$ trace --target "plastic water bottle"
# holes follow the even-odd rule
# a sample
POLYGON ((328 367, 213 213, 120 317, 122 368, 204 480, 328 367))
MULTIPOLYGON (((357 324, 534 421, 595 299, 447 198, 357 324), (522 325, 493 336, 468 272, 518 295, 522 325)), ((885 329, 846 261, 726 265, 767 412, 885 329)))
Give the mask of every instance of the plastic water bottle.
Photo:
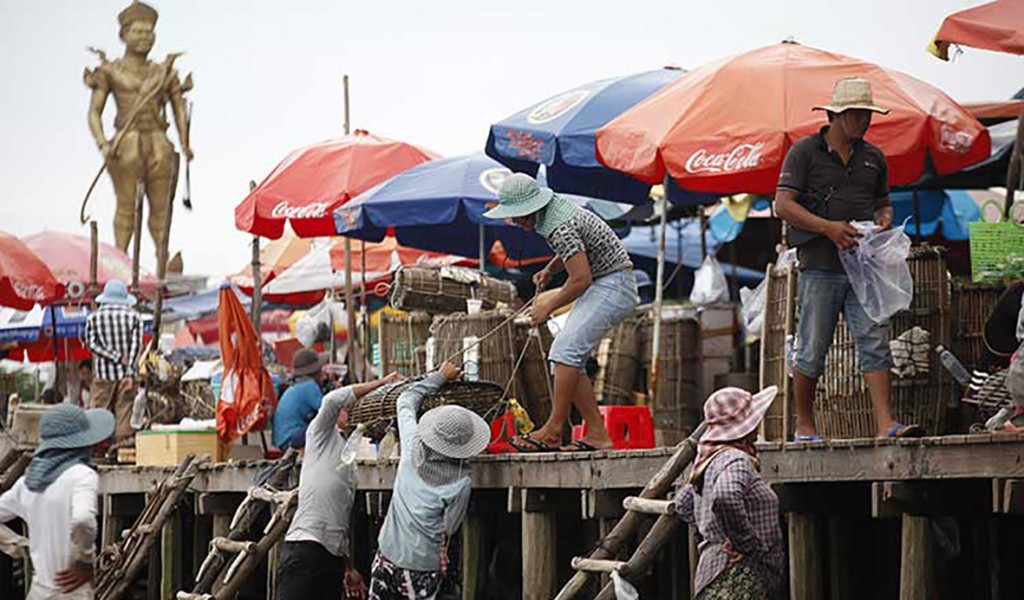
POLYGON ((953 353, 948 350, 939 344, 935 349, 938 354, 943 365, 962 386, 967 386, 971 381, 971 376, 969 372, 953 353))
POLYGON ((134 400, 130 421, 130 426, 136 430, 141 430, 145 424, 145 414, 147 406, 147 398, 145 388, 140 387, 134 400))
POLYGON ((535 425, 527 412, 518 402, 515 398, 510 398, 509 403, 510 409, 513 415, 515 426, 518 433, 522 435, 529 433, 535 429, 535 425))
POLYGON ((360 422, 348 438, 342 450, 340 463, 337 468, 339 471, 353 464, 357 457, 359 448, 364 438, 365 425, 360 422))

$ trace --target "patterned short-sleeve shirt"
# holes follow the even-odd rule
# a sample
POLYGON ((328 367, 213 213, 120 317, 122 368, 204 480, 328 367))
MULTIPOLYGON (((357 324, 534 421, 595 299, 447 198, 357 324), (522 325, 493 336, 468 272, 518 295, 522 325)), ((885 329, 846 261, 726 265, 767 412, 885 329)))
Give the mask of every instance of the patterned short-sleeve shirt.
POLYGON ((608 224, 596 215, 586 210, 576 208, 575 213, 568 221, 554 229, 546 239, 551 248, 564 263, 580 251, 585 252, 590 266, 592 279, 596 279, 615 272, 634 267, 624 245, 608 224))

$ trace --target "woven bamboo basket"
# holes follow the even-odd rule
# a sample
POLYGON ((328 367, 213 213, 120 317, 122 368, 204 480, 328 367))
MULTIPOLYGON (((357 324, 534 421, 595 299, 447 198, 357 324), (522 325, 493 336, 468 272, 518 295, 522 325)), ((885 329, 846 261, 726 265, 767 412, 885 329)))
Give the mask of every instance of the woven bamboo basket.
POLYGON ((390 303, 395 308, 407 311, 419 310, 434 314, 443 314, 466 311, 466 300, 472 298, 481 299, 485 310, 495 309, 499 304, 513 305, 517 297, 514 285, 510 282, 499 280, 469 269, 453 267, 435 268, 400 268, 393 276, 390 292, 390 303))
POLYGON ((600 403, 606 405, 634 405, 636 401, 636 391, 645 389, 646 385, 639 381, 641 352, 639 331, 641 323, 648 312, 646 308, 639 309, 610 330, 600 343, 597 354, 598 370, 594 387, 596 396, 600 403))
MULTIPOLYGON (((657 445, 674 445, 686 437, 700 423, 702 412, 702 403, 698 395, 698 384, 700 329, 698 322, 692 318, 669 315, 662 318, 657 386, 652 411, 657 445)), ((641 372, 646 382, 649 378, 653 336, 653 321, 648 317, 641 321, 639 329, 641 372)))
POLYGON ((519 394, 516 398, 538 425, 546 420, 550 414, 553 389, 553 383, 548 364, 547 357, 553 338, 549 328, 545 326, 535 328, 531 326, 528 320, 517 319, 514 324, 515 332, 516 356, 522 358, 516 375, 519 394))
POLYGON ((495 382, 503 387, 509 386, 509 396, 518 398, 521 394, 514 376, 514 367, 518 357, 515 325, 507 319, 512 313, 507 310, 494 310, 472 315, 460 313, 434 317, 431 330, 434 341, 434 363, 439 364, 450 357, 453 363, 462 368, 470 377, 475 372, 477 380, 495 382), (489 334, 489 336, 473 348, 466 352, 461 351, 472 343, 474 338, 478 340, 489 334))
POLYGON ((406 377, 418 376, 426 373, 426 344, 432 319, 428 314, 421 312, 394 314, 382 312, 379 327, 379 338, 381 345, 381 373, 396 372, 406 377))
MULTIPOLYGON (((396 402, 401 393, 413 385, 416 380, 406 380, 385 385, 361 398, 348 412, 349 422, 354 425, 362 424, 367 426, 363 434, 375 443, 381 440, 389 427, 394 426, 396 437, 398 433, 395 423, 397 412, 396 402)), ((427 396, 421 403, 417 418, 430 409, 447 404, 455 404, 466 408, 487 419, 491 410, 501 399, 503 391, 502 386, 489 382, 452 381, 445 384, 434 394, 427 396)))
POLYGON ((958 283, 953 287, 952 306, 954 317, 953 321, 956 333, 952 349, 957 358, 969 369, 980 368, 984 345, 984 330, 986 321, 1005 289, 1002 285, 978 283, 958 283))
POLYGON ((761 389, 774 385, 779 388, 778 394, 765 416, 761 433, 765 440, 786 440, 794 430, 795 421, 792 409, 792 389, 786 354, 786 338, 796 333, 796 292, 797 272, 795 268, 769 266, 766 272, 768 278, 763 329, 761 337, 760 384, 761 389))
MULTIPOLYGON (((913 248, 908 263, 914 283, 914 297, 910 308, 893 316, 891 331, 894 338, 917 326, 931 334, 924 351, 927 358, 927 371, 910 377, 893 376, 891 403, 893 416, 898 422, 918 424, 928 435, 939 435, 943 430, 947 405, 953 396, 953 381, 932 350, 938 343, 951 348, 951 328, 950 283, 944 255, 939 248, 924 246, 913 248)), ((819 433, 830 438, 857 438, 874 437, 877 433, 871 399, 858 367, 856 349, 844 321, 840 319, 827 357, 825 373, 819 381, 815 401, 815 424, 819 433)))

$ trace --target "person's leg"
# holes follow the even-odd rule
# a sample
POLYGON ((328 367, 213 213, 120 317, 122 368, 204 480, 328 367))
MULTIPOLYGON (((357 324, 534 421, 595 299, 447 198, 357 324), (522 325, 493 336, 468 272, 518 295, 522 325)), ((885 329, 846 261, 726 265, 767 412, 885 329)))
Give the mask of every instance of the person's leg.
POLYGON ((554 368, 554 384, 551 410, 547 420, 542 426, 531 433, 530 437, 547 445, 558 447, 562 442, 562 429, 565 423, 569 418, 570 408, 575 399, 582 374, 579 368, 570 365, 555 363, 554 368))
POLYGON ((844 314, 846 322, 857 348, 859 365, 870 394, 876 421, 877 435, 881 437, 887 437, 895 422, 891 412, 891 377, 890 370, 893 365, 889 343, 891 336, 890 323, 879 324, 872 320, 865 311, 851 288, 848 292, 844 304, 844 314))
POLYGON ((115 440, 121 442, 134 436, 134 430, 131 426, 131 416, 133 408, 135 396, 138 389, 132 380, 122 380, 117 383, 117 390, 114 395, 115 399, 113 410, 116 419, 115 440))
POLYGON ((831 345, 839 313, 842 308, 845 275, 819 270, 808 270, 800 273, 798 289, 800 311, 798 333, 798 349, 793 368, 794 407, 796 419, 795 432, 797 436, 817 436, 813 418, 813 403, 818 379, 824 371, 827 351, 831 345))
POLYGON ((587 435, 582 440, 592 446, 599 449, 612 449, 613 445, 599 409, 593 387, 590 378, 580 371, 577 371, 578 379, 577 391, 574 397, 574 404, 587 425, 587 435))

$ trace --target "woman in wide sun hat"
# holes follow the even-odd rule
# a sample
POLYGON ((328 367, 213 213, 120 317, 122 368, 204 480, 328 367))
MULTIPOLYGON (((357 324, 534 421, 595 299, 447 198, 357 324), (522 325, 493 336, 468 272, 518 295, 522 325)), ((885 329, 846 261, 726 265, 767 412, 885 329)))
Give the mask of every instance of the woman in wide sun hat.
POLYGON ((499 205, 484 214, 488 218, 509 219, 522 228, 535 231, 545 238, 557 256, 552 263, 533 277, 539 292, 558 272, 567 271, 569 279, 551 298, 532 307, 531 316, 534 326, 544 323, 554 311, 574 301, 575 305, 562 330, 554 339, 547 359, 554 365, 554 390, 551 411, 546 423, 531 434, 515 438, 511 443, 523 452, 554 451, 560 449, 563 429, 573 403, 587 424, 587 436, 561 449, 574 452, 612 449, 612 442, 599 412, 591 383, 584 371, 587 360, 607 332, 632 312, 638 302, 637 284, 632 263, 622 242, 601 218, 540 185, 530 176, 518 172, 505 179, 499 193, 499 205))
MULTIPOLYGON (((58 404, 44 413, 39 422, 40 445, 36 449, 25 474, 0 499, 0 529, 7 529, 1 524, 19 517, 28 525, 28 545, 34 572, 29 598, 54 598, 89 599, 93 597, 92 580, 97 527, 98 474, 90 466, 92 447, 110 438, 115 429, 115 416, 106 409, 84 410, 72 404, 58 404)), ((12 539, 8 529, 1 538, 12 539)))
POLYGON ((765 600, 778 598, 785 567, 777 497, 759 473, 760 463, 755 445, 759 425, 777 393, 777 387, 772 386, 753 395, 739 388, 724 388, 712 394, 704 405, 706 429, 699 441, 697 456, 688 483, 679 490, 675 499, 676 512, 683 521, 696 527, 699 533, 699 558, 694 589, 698 600, 738 599, 765 600))
POLYGON ((460 378, 461 370, 446 361, 438 371, 419 381, 400 395, 397 401, 399 436, 401 440, 401 456, 393 488, 393 495, 379 538, 379 549, 373 561, 369 600, 402 600, 408 598, 427 600, 435 598, 447 569, 446 542, 459 528, 467 510, 471 489, 466 460, 483 452, 490 440, 490 427, 480 416, 461 406, 447 405, 428 410, 417 422, 416 416, 423 397, 436 392, 444 383, 460 378))

